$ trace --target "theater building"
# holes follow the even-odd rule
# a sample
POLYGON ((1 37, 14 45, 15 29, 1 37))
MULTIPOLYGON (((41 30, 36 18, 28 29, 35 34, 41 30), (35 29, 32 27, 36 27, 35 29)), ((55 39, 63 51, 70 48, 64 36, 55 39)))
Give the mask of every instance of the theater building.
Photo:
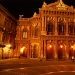
POLYGON ((54 59, 69 59, 73 56, 75 56, 75 10, 73 6, 69 6, 65 4, 62 0, 57 0, 56 2, 48 4, 45 2, 43 2, 43 4, 41 8, 39 8, 39 12, 37 15, 36 11, 31 18, 24 18, 23 15, 19 15, 19 20, 17 22, 17 27, 16 44, 16 50, 18 54, 18 55, 28 58, 37 58, 54 59))

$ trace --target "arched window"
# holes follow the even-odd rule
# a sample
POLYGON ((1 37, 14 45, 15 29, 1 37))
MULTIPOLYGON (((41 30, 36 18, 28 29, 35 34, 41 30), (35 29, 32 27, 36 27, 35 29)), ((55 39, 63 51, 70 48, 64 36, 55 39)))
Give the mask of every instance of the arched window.
POLYGON ((27 38, 27 28, 25 27, 22 32, 22 37, 23 39, 27 38))
POLYGON ((50 33, 52 35, 54 31, 54 26, 52 22, 50 20, 47 24, 47 32, 48 36, 50 33))
POLYGON ((36 25, 34 29, 34 37, 38 37, 38 25, 36 25))
POLYGON ((59 21, 58 24, 58 35, 64 35, 65 33, 65 25, 63 21, 59 21))
POLYGON ((68 29, 69 35, 74 35, 75 33, 75 29, 74 22, 69 22, 68 29))

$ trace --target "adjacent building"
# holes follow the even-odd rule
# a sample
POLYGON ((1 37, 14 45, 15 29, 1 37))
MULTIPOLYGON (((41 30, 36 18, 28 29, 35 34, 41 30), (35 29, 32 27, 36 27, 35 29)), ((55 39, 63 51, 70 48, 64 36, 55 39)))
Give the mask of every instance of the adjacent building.
POLYGON ((13 51, 15 47, 15 43, 16 29, 16 24, 17 26, 16 18, 9 12, 7 11, 9 10, 5 9, 0 3, 0 58, 6 58, 14 56, 13 55, 13 51))
POLYGON ((39 8, 39 12, 37 15, 36 11, 33 16, 30 18, 24 18, 23 15, 19 15, 19 20, 17 20, 17 32, 15 41, 16 43, 16 50, 18 54, 18 55, 23 56, 27 58, 36 58, 53 59, 69 59, 73 56, 75 56, 75 10, 73 6, 69 6, 65 4, 62 0, 57 0, 56 2, 48 4, 45 2, 43 2, 43 4, 41 8, 39 8))

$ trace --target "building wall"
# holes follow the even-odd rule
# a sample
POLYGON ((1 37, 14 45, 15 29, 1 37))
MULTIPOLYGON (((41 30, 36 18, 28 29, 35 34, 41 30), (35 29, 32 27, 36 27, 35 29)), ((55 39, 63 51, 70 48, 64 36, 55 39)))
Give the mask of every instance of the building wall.
POLYGON ((9 54, 7 53, 11 52, 12 49, 12 53, 13 52, 15 45, 15 40, 16 32, 16 28, 17 22, 16 24, 16 19, 11 13, 6 10, 8 9, 5 9, 1 4, 0 7, 0 51, 1 49, 0 53, 3 55, 0 55, 1 57, 0 58, 9 58, 9 54), (8 45, 10 44, 11 45, 11 49, 9 48, 4 48, 8 45), (7 49, 7 50, 6 51, 6 49, 7 49))
POLYGON ((39 7, 39 14, 38 14, 35 12, 33 16, 30 18, 25 18, 21 17, 24 15, 20 15, 19 18, 19 20, 17 22, 17 27, 16 44, 16 50, 18 54, 18 55, 23 56, 27 58, 37 58, 54 59, 69 59, 73 56, 75 56, 74 49, 75 51, 75 11, 73 10, 75 10, 71 5, 71 7, 65 4, 64 4, 62 0, 59 0, 55 2, 50 4, 46 4, 45 1, 40 9, 39 7))

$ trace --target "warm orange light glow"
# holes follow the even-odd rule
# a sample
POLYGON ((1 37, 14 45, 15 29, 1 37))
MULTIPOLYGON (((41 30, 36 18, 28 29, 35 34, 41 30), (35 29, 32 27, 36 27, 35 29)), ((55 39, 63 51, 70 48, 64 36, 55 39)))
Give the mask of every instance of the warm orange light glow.
POLYGON ((9 44, 7 44, 6 47, 11 47, 11 45, 9 44))
POLYGON ((23 53, 23 52, 25 48, 26 47, 22 47, 20 50, 21 53, 23 53))
POLYGON ((60 45, 60 48, 63 48, 63 45, 60 45))
POLYGON ((70 47, 73 48, 73 46, 70 47))
POLYGON ((9 49, 9 47, 4 47, 3 49, 5 53, 7 53, 9 49))
POLYGON ((75 43, 73 46, 73 50, 75 50, 75 43))
POLYGON ((50 48, 52 48, 52 45, 49 45, 50 48))

